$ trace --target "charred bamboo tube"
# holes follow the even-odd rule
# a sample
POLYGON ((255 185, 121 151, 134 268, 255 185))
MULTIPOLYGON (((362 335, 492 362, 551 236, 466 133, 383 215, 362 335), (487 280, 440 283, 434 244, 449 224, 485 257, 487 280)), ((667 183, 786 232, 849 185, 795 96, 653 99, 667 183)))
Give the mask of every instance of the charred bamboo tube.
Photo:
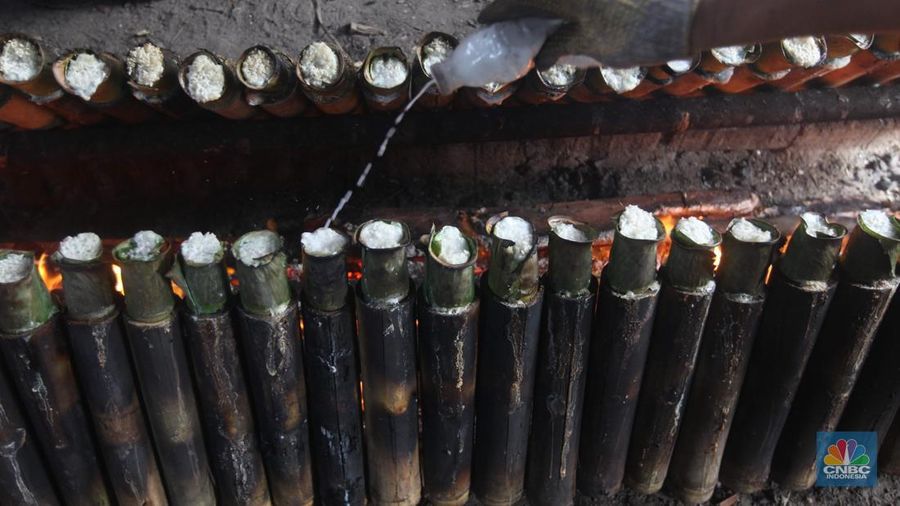
POLYGON ((400 108, 410 99, 409 95, 411 76, 406 56, 399 47, 381 47, 370 50, 363 63, 360 73, 360 81, 363 96, 369 109, 377 111, 392 111, 400 108))
POLYGON ((28 426, 10 382, 0 367, 0 444, 0 504, 18 504, 32 506, 55 506, 60 504, 33 438, 35 434, 28 426))
POLYGON ((48 129, 61 125, 62 121, 53 113, 36 105, 17 92, 5 87, 0 87, 0 121, 28 130, 48 129))
MULTIPOLYGON (((414 61, 412 66, 411 95, 416 96, 427 83, 432 80, 431 67, 447 58, 458 44, 458 40, 453 36, 440 32, 429 32, 423 36, 416 48, 414 61)), ((432 86, 417 100, 416 107, 428 109, 448 106, 453 100, 454 94, 442 95, 436 86, 432 86)))
POLYGON ((528 104, 538 104, 557 101, 565 97, 569 90, 581 83, 585 77, 585 71, 568 64, 556 64, 545 70, 533 69, 526 75, 517 93, 517 98, 528 104))
POLYGON ((666 265, 661 273, 662 285, 629 447, 624 480, 628 487, 644 494, 653 494, 662 489, 674 448, 707 317, 715 288, 714 276, 715 248, 721 244, 721 236, 711 228, 694 218, 679 221, 672 234, 672 244, 666 265))
POLYGON ((473 240, 462 235, 456 227, 444 227, 438 232, 433 229, 429 242, 426 264, 426 277, 419 298, 418 317, 419 361, 421 373, 423 467, 425 496, 430 503, 440 506, 464 505, 469 499, 474 429, 474 408, 478 306, 475 290, 474 264, 477 258, 477 246, 473 240))
POLYGON ((730 81, 716 86, 719 90, 729 93, 741 93, 768 82, 773 82, 783 79, 795 68, 811 68, 819 66, 825 61, 827 52, 827 44, 823 37, 797 37, 764 44, 759 58, 748 66, 737 69, 730 81))
POLYGON ((53 63, 52 70, 59 86, 68 93, 77 96, 104 114, 112 117, 123 123, 134 124, 159 119, 159 115, 147 106, 133 99, 127 91, 125 83, 126 77, 124 64, 117 56, 106 52, 96 53, 89 50, 76 50, 64 54, 53 63))
POLYGON ((812 80, 828 73, 845 67, 850 64, 852 55, 861 50, 867 50, 872 44, 874 36, 863 34, 844 34, 840 35, 825 36, 827 52, 824 62, 820 66, 816 67, 795 69, 787 76, 770 84, 775 87, 788 92, 794 92, 801 89, 812 80))
POLYGON ((725 84, 729 82, 734 75, 736 67, 755 62, 760 56, 763 47, 758 44, 715 48, 702 54, 698 65, 694 70, 678 77, 671 83, 662 88, 661 92, 674 96, 686 96, 698 93, 708 85, 725 84))
POLYGON ((775 265, 758 331, 723 458, 720 480, 731 489, 745 493, 755 492, 764 488, 768 480, 773 454, 808 359, 837 286, 833 274, 843 238, 848 231, 841 225, 827 224, 821 216, 807 212, 793 234, 786 253, 775 265))
POLYGON ((257 116, 265 116, 265 113, 253 107, 244 100, 241 87, 230 65, 225 60, 209 51, 205 50, 199 50, 186 58, 182 62, 177 75, 179 84, 186 94, 201 107, 229 119, 245 119, 257 116))
POLYGON ((250 401, 242 368, 229 303, 229 286, 224 264, 224 246, 214 234, 193 233, 182 245, 170 275, 185 294, 184 326, 194 378, 199 396, 201 420, 204 428, 219 504, 264 506, 271 504, 262 457, 258 447, 250 401))
POLYGON ((815 84, 819 86, 840 87, 857 80, 868 81, 873 75, 889 66, 900 57, 900 36, 893 34, 877 34, 874 39, 869 51, 861 51, 852 56, 850 63, 841 69, 832 72, 816 80, 815 84))
POLYGON ((408 271, 405 250, 410 241, 409 232, 404 223, 374 220, 359 226, 357 238, 362 247, 363 276, 356 293, 356 302, 364 407, 366 448, 370 499, 374 504, 396 504, 417 505, 421 498, 421 481, 419 460, 414 298, 408 271))
POLYGON ((361 506, 366 502, 365 464, 359 391, 359 378, 355 340, 355 322, 352 308, 348 305, 345 254, 347 238, 331 229, 320 229, 313 233, 303 235, 303 288, 304 352, 309 390, 310 430, 316 492, 323 504, 361 506))
POLYGON ((110 484, 118 503, 124 505, 164 505, 168 503, 135 384, 118 310, 113 296, 114 286, 110 264, 101 260, 102 246, 99 238, 94 234, 80 234, 65 239, 54 258, 61 269, 68 308, 65 320, 75 370, 93 421, 110 484))
POLYGON ((114 260, 121 266, 125 293, 126 329, 134 365, 169 500, 174 504, 195 505, 215 505, 215 498, 188 362, 177 315, 174 310, 174 298, 169 281, 164 277, 172 262, 169 242, 151 231, 143 231, 116 246, 113 251, 114 260))
POLYGON ((895 417, 893 422, 888 430, 884 440, 879 447, 878 460, 879 471, 888 474, 896 476, 900 474, 900 417, 895 417))
POLYGON ((88 420, 83 410, 69 354, 57 316, 57 310, 35 267, 32 252, 0 250, 0 352, 40 445, 48 460, 53 479, 66 504, 79 505, 111 505, 95 449, 88 420))
POLYGON ((689 59, 672 60, 663 64, 647 68, 647 73, 644 79, 637 87, 630 91, 623 93, 625 97, 637 99, 645 98, 663 87, 673 83, 677 78, 693 71, 699 65, 701 60, 699 55, 689 59))
POLYGON ((356 88, 357 73, 347 54, 339 46, 326 42, 316 42, 307 46, 301 51, 296 68, 296 73, 303 91, 309 100, 321 111, 327 114, 345 114, 359 110, 361 106, 358 92, 356 88))
POLYGON ((540 505, 553 505, 572 504, 575 496, 575 480, 580 434, 591 322, 594 299, 592 269, 592 242, 598 233, 591 227, 564 217, 553 217, 548 220, 551 228, 549 278, 539 341, 532 426, 527 459, 527 492, 530 503, 540 505))
POLYGON ((879 445, 883 442, 900 406, 900 398, 897 394, 900 389, 900 369, 896 360, 900 353, 900 297, 895 294, 876 335, 855 387, 849 399, 839 425, 840 431, 871 431, 877 433, 879 445))
POLYGON ((831 431, 835 429, 871 344, 878 325, 886 311, 892 295, 900 282, 895 270, 900 250, 900 226, 895 218, 883 217, 886 222, 883 228, 877 229, 865 220, 874 211, 868 211, 860 215, 857 226, 851 233, 840 264, 841 279, 828 312, 820 335, 814 347, 777 446, 773 479, 783 487, 790 490, 801 490, 811 487, 815 481, 816 459, 815 432, 831 431))
POLYGON ((252 106, 258 106, 276 117, 294 117, 304 112, 309 105, 300 88, 298 79, 294 71, 295 65, 289 56, 264 46, 259 45, 250 48, 243 52, 236 63, 237 76, 247 89, 245 93, 245 100, 252 106))
POLYGON ((656 281, 656 256, 659 242, 665 238, 665 228, 659 220, 635 206, 630 206, 616 218, 615 233, 609 263, 602 272, 588 362, 588 374, 579 458, 578 489, 587 496, 596 497, 617 492, 621 486, 624 474, 630 436, 647 355, 660 284, 656 281))
POLYGON ((764 221, 737 219, 732 222, 724 238, 721 264, 716 276, 717 287, 711 305, 681 426, 670 465, 667 481, 670 494, 683 502, 696 503, 707 501, 711 496, 717 482, 722 456, 749 358, 765 298, 765 278, 776 244, 781 239, 778 230, 764 221))
POLYGON ((125 60, 128 85, 134 98, 167 116, 180 119, 199 115, 203 112, 181 89, 178 82, 178 65, 174 56, 157 45, 151 42, 146 42, 130 49, 125 60))
POLYGON ((286 274, 286 257, 282 249, 282 239, 272 231, 261 230, 245 234, 235 242, 232 250, 237 261, 237 274, 241 284, 239 318, 241 329, 240 337, 257 421, 262 454, 273 502, 279 505, 310 505, 313 501, 312 475, 309 442, 309 430, 303 366, 303 356, 299 333, 298 308, 292 298, 286 274))
POLYGON ((531 417, 543 292, 539 284, 535 235, 531 224, 521 218, 503 215, 494 217, 487 223, 491 238, 491 258, 488 272, 482 278, 478 349, 478 367, 476 373, 476 418, 472 489, 479 501, 489 505, 513 505, 523 496, 527 448, 531 417))
POLYGON ((84 125, 96 124, 105 121, 107 117, 92 109, 81 101, 66 94, 55 81, 49 59, 44 47, 34 39, 24 34, 13 33, 0 35, 0 51, 8 51, 16 55, 17 64, 0 72, 0 82, 15 88, 24 93, 36 104, 53 112, 68 122, 84 125))

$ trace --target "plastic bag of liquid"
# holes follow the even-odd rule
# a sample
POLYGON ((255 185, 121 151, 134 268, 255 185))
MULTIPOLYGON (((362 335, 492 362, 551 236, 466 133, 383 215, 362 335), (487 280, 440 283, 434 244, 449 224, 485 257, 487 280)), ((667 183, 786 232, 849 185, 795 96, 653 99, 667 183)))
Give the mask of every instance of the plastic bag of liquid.
POLYGON ((525 75, 532 67, 534 58, 539 52, 547 37, 563 24, 563 20, 535 18, 524 18, 517 20, 494 23, 474 32, 463 39, 449 57, 432 68, 432 74, 441 93, 448 94, 463 86, 474 87, 482 87, 490 83, 506 83, 511 82, 525 75))

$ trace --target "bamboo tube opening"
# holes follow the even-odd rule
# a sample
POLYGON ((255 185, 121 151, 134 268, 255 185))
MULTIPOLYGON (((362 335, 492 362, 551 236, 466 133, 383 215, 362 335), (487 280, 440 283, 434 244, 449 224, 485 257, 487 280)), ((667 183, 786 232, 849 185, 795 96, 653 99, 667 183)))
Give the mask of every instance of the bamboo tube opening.
POLYGON ((504 213, 490 218, 485 227, 491 238, 491 256, 487 284, 492 293, 505 303, 514 304, 529 304, 537 297, 539 290, 536 239, 532 224, 520 217, 509 216, 504 213))
POLYGON ((438 308, 457 308, 469 305, 475 298, 475 281, 474 268, 477 258, 477 244, 473 238, 463 235, 457 227, 445 226, 438 230, 433 227, 429 238, 424 288, 425 300, 431 305, 438 308))
POLYGON ((0 332, 7 334, 17 334, 34 330, 48 321, 58 311, 37 271, 34 260, 34 255, 31 251, 0 250, 0 332))
POLYGON ((664 270, 665 279, 675 288, 689 291, 704 290, 710 287, 715 274, 716 250, 721 244, 722 236, 705 222, 693 217, 680 219, 671 233, 672 243, 669 255, 664 270))
POLYGON ((363 276, 361 282, 361 289, 366 300, 389 303, 395 303, 405 299, 409 291, 409 276, 406 255, 406 248, 410 242, 410 231, 404 223, 388 220, 375 219, 363 224, 357 229, 356 240, 362 247, 362 262, 363 276))
POLYGON ((52 70, 58 84, 67 92, 78 97, 87 102, 103 105, 117 102, 124 97, 124 70, 123 63, 115 56, 109 53, 95 51, 87 49, 76 49, 60 57, 53 63, 52 70))
POLYGON ((302 274, 302 289, 304 297, 304 302, 321 311, 336 311, 346 305, 348 289, 346 275, 345 252, 350 239, 334 229, 322 227, 313 232, 302 233, 301 240, 303 269, 302 274))
POLYGON ((23 34, 14 33, 0 35, 0 82, 16 88, 34 97, 49 99, 57 98, 63 93, 54 78, 49 60, 44 48, 33 38, 23 34))
POLYGON ((738 218, 732 221, 723 239, 721 265, 717 272, 717 287, 727 294, 746 294, 757 296, 763 293, 767 270, 771 262, 776 245, 781 238, 780 232, 772 225, 762 220, 738 218))
POLYGON ((550 227, 549 246, 549 283, 553 292, 569 297, 578 297, 589 293, 592 279, 592 244, 598 233, 594 228, 587 224, 565 216, 553 216, 547 220, 550 227))
POLYGON ((616 223, 615 234, 610 253, 610 259, 602 274, 612 290, 618 294, 642 294, 656 289, 657 247, 666 235, 665 227, 659 219, 636 206, 628 206, 615 219, 616 223))

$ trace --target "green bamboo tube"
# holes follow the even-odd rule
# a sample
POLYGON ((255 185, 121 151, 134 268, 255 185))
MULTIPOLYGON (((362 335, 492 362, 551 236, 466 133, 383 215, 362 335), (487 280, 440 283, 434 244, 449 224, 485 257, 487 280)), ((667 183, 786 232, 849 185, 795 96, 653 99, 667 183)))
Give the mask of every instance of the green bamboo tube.
MULTIPOLYGON (((516 242, 496 236, 495 229, 498 223, 508 217, 502 214, 491 218, 487 224, 487 229, 491 237, 491 265, 487 275, 487 285, 494 295, 505 302, 514 303, 529 303, 534 300, 539 292, 539 283, 536 247, 533 243, 530 250, 526 252, 516 252, 516 242)), ((532 225, 528 224, 529 230, 534 234, 532 225)))

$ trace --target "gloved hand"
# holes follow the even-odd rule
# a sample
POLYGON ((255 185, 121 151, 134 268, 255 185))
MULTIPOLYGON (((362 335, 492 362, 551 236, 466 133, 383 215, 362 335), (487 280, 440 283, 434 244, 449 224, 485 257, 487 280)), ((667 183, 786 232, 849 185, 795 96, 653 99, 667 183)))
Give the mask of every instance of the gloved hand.
POLYGON ((690 40, 691 20, 696 0, 495 0, 480 13, 479 22, 490 23, 527 17, 559 18, 568 22, 549 38, 536 59, 538 68, 549 67, 565 56, 564 62, 585 66, 585 58, 614 67, 654 64, 691 55, 690 40))

